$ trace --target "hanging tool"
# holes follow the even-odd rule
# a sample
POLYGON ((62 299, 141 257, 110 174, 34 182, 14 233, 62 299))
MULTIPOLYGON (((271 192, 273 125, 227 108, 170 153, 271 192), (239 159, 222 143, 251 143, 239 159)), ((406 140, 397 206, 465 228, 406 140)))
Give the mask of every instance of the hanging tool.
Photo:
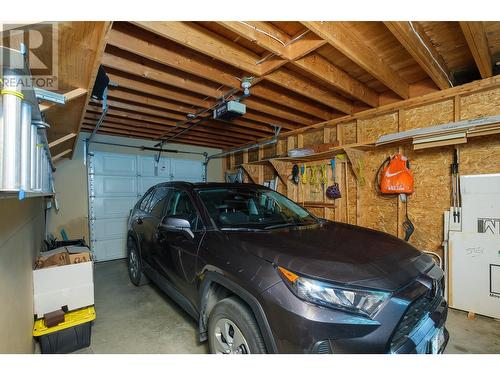
POLYGON ((307 177, 306 173, 307 171, 305 166, 304 163, 301 167, 301 180, 302 184, 306 184, 307 182, 307 177))
POLYGON ((458 150, 456 147, 454 150, 453 163, 449 166, 451 167, 452 189, 452 198, 453 220, 454 223, 460 223, 460 204, 459 181, 459 159, 458 150))
POLYGON ((315 196, 318 192, 319 194, 319 186, 320 180, 318 174, 318 166, 316 165, 314 165, 310 167, 311 173, 310 184, 313 188, 312 187, 311 191, 315 196))
POLYGON ((327 166, 326 164, 322 164, 321 167, 321 181, 323 197, 325 196, 325 186, 328 182, 327 170, 327 166))
POLYGON ((405 241, 409 241, 409 240, 415 229, 413 224, 409 218, 408 213, 408 197, 406 194, 402 194, 401 197, 403 201, 405 204, 405 219, 402 224, 403 228, 405 232, 405 241))
POLYGON ((338 183, 336 182, 335 173, 335 169, 336 163, 335 159, 331 159, 330 162, 332 173, 332 177, 333 183, 332 185, 327 187, 326 194, 326 196, 330 199, 336 199, 341 198, 341 195, 338 183))
POLYGON ((300 181, 300 179, 299 175, 300 171, 298 165, 296 164, 294 164, 292 168, 292 180, 294 184, 298 185, 300 181))

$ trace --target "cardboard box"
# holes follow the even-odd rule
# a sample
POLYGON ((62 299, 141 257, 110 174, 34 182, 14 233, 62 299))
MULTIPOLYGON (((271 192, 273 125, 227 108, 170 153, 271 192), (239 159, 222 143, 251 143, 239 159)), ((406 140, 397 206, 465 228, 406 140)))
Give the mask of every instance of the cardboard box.
POLYGON ((36 261, 35 268, 33 272, 34 300, 34 311, 37 318, 41 318, 46 314, 60 309, 67 306, 68 311, 70 311, 92 305, 94 304, 93 263, 92 254, 87 247, 69 246, 47 252, 36 261))

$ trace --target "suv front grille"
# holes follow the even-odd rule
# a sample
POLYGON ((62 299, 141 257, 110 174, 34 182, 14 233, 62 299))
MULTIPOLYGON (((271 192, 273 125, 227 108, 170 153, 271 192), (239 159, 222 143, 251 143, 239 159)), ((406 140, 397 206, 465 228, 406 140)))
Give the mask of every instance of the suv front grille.
POLYGON ((435 311, 439 305, 442 298, 441 289, 440 287, 433 298, 429 293, 421 297, 411 304, 406 311, 402 319, 399 323, 394 332, 391 342, 391 351, 398 348, 406 339, 414 329, 428 313, 435 311))

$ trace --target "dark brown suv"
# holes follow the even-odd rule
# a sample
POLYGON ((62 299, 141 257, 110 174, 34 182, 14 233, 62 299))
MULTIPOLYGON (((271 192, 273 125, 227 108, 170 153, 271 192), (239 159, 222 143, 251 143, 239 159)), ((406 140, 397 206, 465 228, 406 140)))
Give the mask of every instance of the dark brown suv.
POLYGON ((259 185, 247 184, 195 183, 172 182, 157 185, 149 190, 132 210, 128 224, 129 275, 135 286, 151 280, 180 305, 198 322, 200 340, 208 339, 211 353, 442 353, 448 341, 448 333, 444 326, 447 314, 447 307, 442 290, 443 273, 433 260, 407 243, 393 236, 361 227, 320 219, 279 193, 259 185))

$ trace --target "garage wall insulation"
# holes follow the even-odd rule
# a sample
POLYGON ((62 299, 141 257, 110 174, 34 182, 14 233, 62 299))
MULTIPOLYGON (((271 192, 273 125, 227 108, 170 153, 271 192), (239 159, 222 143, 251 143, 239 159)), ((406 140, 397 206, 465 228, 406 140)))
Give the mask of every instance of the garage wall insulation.
MULTIPOLYGON (((414 151, 411 144, 382 146, 364 152, 358 167, 362 181, 354 177, 352 163, 338 160, 336 175, 344 197, 334 202, 323 197, 320 186, 286 183, 280 183, 279 190, 305 206, 312 212, 319 216, 372 228, 403 237, 404 204, 394 197, 389 199, 378 196, 374 187, 375 172, 386 157, 399 151, 409 157, 415 178, 415 191, 409 199, 408 213, 416 228, 409 242, 421 249, 442 253, 443 213, 451 204, 451 184, 450 165, 452 161, 454 146, 444 146, 414 151)), ((416 98, 374 113, 354 115, 355 121, 348 119, 325 126, 321 125, 304 132, 293 132, 287 136, 283 136, 277 144, 275 155, 281 155, 296 147, 311 146, 336 139, 343 145, 375 141, 381 135, 464 120, 500 114, 500 81, 496 78, 471 83, 464 88, 457 88, 441 91, 430 100, 416 98), (318 130, 323 130, 323 137, 319 136, 318 130)), ((468 142, 457 146, 460 152, 460 174, 500 173, 500 133, 481 137, 469 138, 468 142)), ((258 182, 260 168, 264 169, 264 177, 279 173, 264 163, 262 167, 257 164, 251 164, 251 169, 245 166, 245 170, 252 172, 253 176, 247 173, 247 180, 258 182)), ((305 162, 306 166, 329 164, 330 159, 305 162)), ((291 173, 291 162, 280 176, 285 181, 291 173)), ((327 183, 332 184, 330 171, 327 183)), ((229 168, 234 168, 235 164, 230 163, 229 168)))
POLYGON ((33 294, 32 271, 35 259, 40 250, 44 233, 45 224, 44 220, 44 198, 31 198, 21 201, 13 199, 0 199, 0 225, 0 301, 2 301, 0 313, 0 353, 33 353, 34 348, 32 339, 33 317, 33 294))

